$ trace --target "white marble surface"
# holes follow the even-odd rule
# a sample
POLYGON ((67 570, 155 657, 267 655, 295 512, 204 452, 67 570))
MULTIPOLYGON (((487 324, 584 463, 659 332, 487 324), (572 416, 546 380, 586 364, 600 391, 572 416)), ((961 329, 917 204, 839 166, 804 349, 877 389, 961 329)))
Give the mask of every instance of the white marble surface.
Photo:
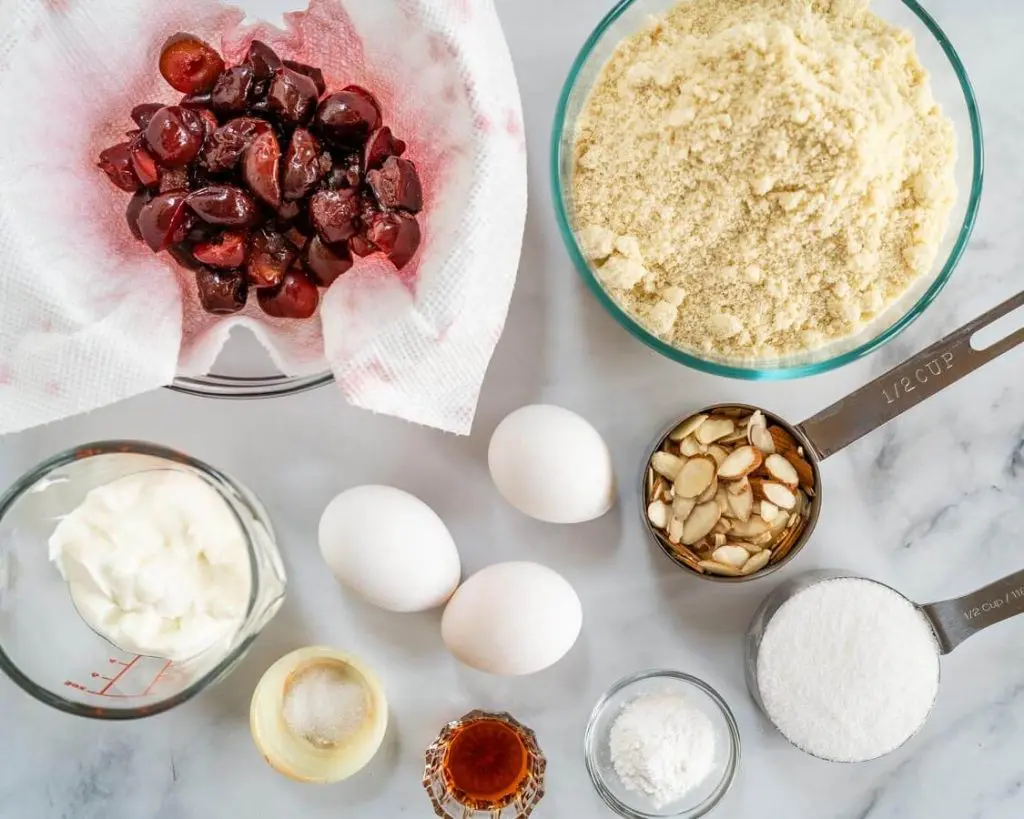
POLYGON ((745 741, 741 773, 716 815, 745 819, 783 815, 791 819, 895 819, 899 817, 1007 819, 1024 815, 1024 671, 1021 650, 1024 621, 1009 622, 974 638, 944 661, 943 686, 931 720, 916 739, 888 759, 857 766, 834 766, 803 756, 785 743, 756 713, 742 682, 741 633, 761 597, 792 572, 824 565, 872 574, 922 601, 956 595, 1024 565, 1024 350, 1020 348, 826 463, 831 497, 813 542, 793 568, 768 580, 732 589, 701 583, 676 571, 642 537, 631 480, 650 437, 673 414, 712 400, 738 399, 766 405, 795 420, 818 409, 1020 287, 1024 245, 1024 164, 1018 162, 1024 118, 1023 6, 1015 0, 930 0, 928 5, 960 51, 978 91, 987 140, 987 188, 974 239, 952 282, 927 315, 892 346, 869 360, 823 377, 776 385, 725 381, 689 372, 647 351, 616 326, 576 281, 555 229, 547 186, 548 135, 558 87, 577 49, 608 4, 605 0, 504 0, 499 6, 520 75, 530 144, 531 208, 521 273, 507 328, 487 379, 473 437, 459 439, 345 408, 331 389, 269 402, 217 403, 162 392, 0 442, 0 481, 5 483, 59 448, 106 437, 138 437, 176 446, 233 473, 263 497, 276 523, 292 584, 283 610, 228 681, 170 714, 130 724, 101 724, 56 714, 0 679, 0 816, 4 819, 206 819, 211 816, 308 817, 430 816, 419 782, 422 751, 443 722, 475 706, 508 708, 535 729, 549 758, 549 790, 537 817, 607 816, 588 781, 582 758, 582 733, 591 704, 612 680, 638 668, 662 665, 693 672, 715 685, 734 708, 745 741), (577 587, 585 608, 585 630, 571 654, 554 668, 527 679, 492 679, 459 667, 441 648, 437 615, 387 615, 344 597, 325 570, 316 551, 316 523, 326 501, 344 487, 371 481, 391 483, 422 496, 449 522, 469 571, 501 559, 532 558, 558 569, 577 587), (286 781, 267 768, 249 740, 248 699, 259 675, 275 658, 294 647, 319 641, 357 652, 381 672, 392 703, 392 726, 383 753, 361 777, 335 787, 308 787, 286 781), (488 482, 485 459, 487 437, 503 414, 524 403, 544 400, 586 414, 608 438, 623 485, 623 498, 614 512, 596 523, 563 529, 526 520, 505 505, 488 482))

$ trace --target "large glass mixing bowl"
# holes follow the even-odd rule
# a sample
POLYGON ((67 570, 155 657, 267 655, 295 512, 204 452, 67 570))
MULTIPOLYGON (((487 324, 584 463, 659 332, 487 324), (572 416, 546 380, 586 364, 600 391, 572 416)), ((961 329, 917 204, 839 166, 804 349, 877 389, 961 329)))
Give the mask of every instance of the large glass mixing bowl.
POLYGON ((899 299, 858 334, 813 351, 767 361, 739 361, 675 347, 654 335, 627 313, 607 293, 583 255, 574 232, 571 193, 573 147, 577 118, 591 89, 619 42, 647 25, 650 15, 657 15, 678 4, 679 0, 621 0, 600 22, 576 58, 562 92, 554 120, 551 160, 551 178, 556 215, 566 245, 579 274, 601 304, 626 330, 650 348, 675 361, 712 374, 752 380, 794 378, 820 373, 845 365, 869 353, 891 340, 923 313, 948 281, 967 245, 977 214, 983 179, 983 140, 978 107, 966 72, 957 52, 933 18, 914 0, 874 0, 870 8, 882 18, 913 33, 920 62, 928 70, 935 99, 954 124, 959 148, 955 172, 958 196, 934 266, 899 299))
POLYGON ((251 492, 221 472, 183 454, 156 445, 129 441, 113 441, 88 445, 59 454, 22 477, 0 499, 0 669, 22 689, 45 704, 71 714, 99 719, 127 720, 158 714, 184 702, 230 672, 283 603, 286 577, 266 511, 251 492), (249 547, 251 586, 247 613, 239 629, 184 663, 123 652, 91 629, 77 612, 66 582, 49 559, 48 540, 59 521, 78 506, 90 490, 120 478, 148 470, 175 470, 195 475, 214 489, 234 515, 249 547))

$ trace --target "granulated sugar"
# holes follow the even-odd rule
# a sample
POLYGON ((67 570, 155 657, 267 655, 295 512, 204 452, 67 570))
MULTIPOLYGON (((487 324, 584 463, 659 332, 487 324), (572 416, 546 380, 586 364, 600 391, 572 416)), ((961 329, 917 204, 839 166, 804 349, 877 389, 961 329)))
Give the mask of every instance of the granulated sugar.
POLYGON ((757 657, 757 684, 767 715, 792 743, 812 754, 836 761, 861 761, 878 757, 899 747, 923 725, 937 694, 939 678, 939 654, 935 637, 924 616, 904 597, 880 584, 857 577, 820 582, 798 593, 778 609, 767 626, 757 657))
POLYGON ((286 690, 283 703, 283 717, 289 728, 315 745, 328 747, 340 744, 357 731, 366 720, 368 707, 365 689, 357 680, 340 668, 330 665, 315 665, 298 674, 286 690))

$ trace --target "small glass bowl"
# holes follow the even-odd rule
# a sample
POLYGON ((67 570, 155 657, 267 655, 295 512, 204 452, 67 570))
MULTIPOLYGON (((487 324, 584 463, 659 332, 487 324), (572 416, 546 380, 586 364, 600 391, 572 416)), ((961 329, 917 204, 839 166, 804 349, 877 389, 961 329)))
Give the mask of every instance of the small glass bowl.
POLYGON ((586 41, 573 64, 562 91, 554 119, 550 163, 550 176, 556 217, 564 243, 581 278, 607 312, 633 336, 653 350, 674 361, 711 374, 749 380, 781 380, 818 374, 846 365, 874 351, 896 337, 925 311, 949 280, 970 239, 980 202, 983 177, 983 136, 978 106, 968 75, 954 47, 932 17, 914 0, 872 0, 871 11, 885 20, 906 29, 913 35, 918 58, 930 75, 933 94, 946 115, 952 120, 959 148, 954 173, 958 194, 934 264, 891 306, 857 334, 815 350, 771 360, 734 360, 674 346, 656 336, 629 314, 606 291, 582 252, 576 237, 571 196, 574 145, 577 119, 595 82, 619 43, 648 24, 652 15, 661 15, 681 0, 620 0, 603 18, 586 41))
POLYGON ((718 804, 731 787, 738 769, 740 754, 740 734, 734 716, 723 698, 709 685, 696 677, 674 670, 654 669, 635 673, 619 680, 599 699, 592 712, 585 734, 585 762, 593 785, 606 804, 617 814, 628 819, 660 819, 664 817, 682 817, 693 819, 706 815, 718 804), (657 809, 646 796, 625 789, 610 759, 609 744, 610 731, 623 706, 638 696, 654 692, 671 692, 684 694, 704 712, 713 723, 716 736, 715 767, 705 780, 683 799, 657 809))

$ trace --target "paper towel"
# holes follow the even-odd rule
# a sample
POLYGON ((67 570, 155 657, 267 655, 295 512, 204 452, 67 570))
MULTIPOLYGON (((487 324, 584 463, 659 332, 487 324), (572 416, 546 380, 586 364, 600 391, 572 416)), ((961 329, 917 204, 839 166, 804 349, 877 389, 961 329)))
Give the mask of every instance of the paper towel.
POLYGON ((462 434, 469 431, 485 370, 501 333, 518 266, 526 207, 526 169, 521 107, 511 61, 490 0, 314 0, 249 0, 233 7, 210 0, 46 0, 12 0, 0 14, 0 94, 5 114, 0 136, 0 433, 15 431, 106 405, 210 369, 232 327, 248 326, 261 338, 276 366, 289 375, 307 375, 331 368, 346 399, 354 405, 462 434), (356 82, 371 89, 382 102, 385 122, 409 145, 407 155, 419 168, 424 187, 423 244, 415 260, 399 273, 381 257, 361 259, 324 294, 320 321, 271 320, 251 301, 244 313, 228 318, 209 317, 198 305, 192 275, 132 239, 123 218, 129 195, 114 188, 95 166, 97 153, 131 128, 130 107, 145 101, 175 102, 180 96, 160 78, 156 62, 163 39, 177 31, 190 31, 216 45, 229 63, 240 61, 253 37, 270 43, 283 57, 322 66, 330 89, 356 82))

